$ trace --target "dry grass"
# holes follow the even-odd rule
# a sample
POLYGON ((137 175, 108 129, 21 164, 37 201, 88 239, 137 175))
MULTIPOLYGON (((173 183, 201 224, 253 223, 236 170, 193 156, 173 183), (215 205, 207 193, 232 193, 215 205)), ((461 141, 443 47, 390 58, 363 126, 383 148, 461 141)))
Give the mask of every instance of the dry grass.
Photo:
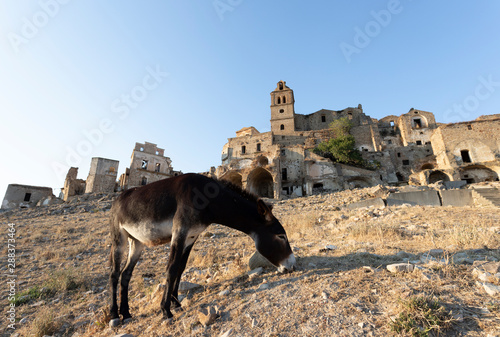
MULTIPOLYGON (((446 325, 441 325, 442 334, 468 332, 479 335, 484 331, 494 332, 500 324, 500 301, 494 300, 486 301, 484 292, 476 286, 469 266, 448 264, 427 265, 427 270, 401 275, 390 274, 384 268, 387 263, 401 260, 396 254, 404 250, 412 259, 435 248, 445 249, 444 259, 451 262, 455 253, 464 252, 472 256, 475 250, 486 247, 490 248, 489 257, 500 259, 500 236, 490 230, 500 222, 500 211, 465 208, 402 207, 380 210, 349 210, 301 202, 304 206, 290 206, 286 202, 275 206, 275 212, 287 231, 298 260, 298 270, 290 274, 280 275, 270 269, 251 279, 246 275, 248 259, 255 249, 252 240, 240 233, 221 226, 212 226, 208 229, 214 236, 201 237, 194 247, 183 279, 203 285, 200 289, 188 293, 184 311, 175 314, 175 323, 170 325, 163 321, 159 309, 160 295, 152 296, 158 284, 164 282, 169 247, 164 246, 147 249, 135 270, 130 287, 130 305, 135 321, 112 331, 107 325, 109 235, 107 214, 102 212, 39 217, 25 220, 21 214, 9 221, 27 224, 18 228, 20 253, 27 254, 20 260, 19 279, 26 282, 18 289, 28 299, 17 306, 18 318, 25 317, 29 320, 17 330, 23 336, 35 335, 34 326, 49 330, 44 334, 70 336, 76 331, 82 336, 112 336, 122 333, 130 333, 137 336, 183 336, 192 335, 217 336, 233 327, 235 335, 292 336, 368 335, 381 336, 393 335, 389 318, 409 308, 410 299, 420 296, 437 296, 440 305, 455 313, 458 307, 463 308, 464 321, 453 323, 450 330, 443 330, 446 325), (198 309, 215 305, 221 309, 222 314, 213 325, 205 328, 198 323, 197 315, 198 309), (486 306, 493 316, 485 320, 477 310, 486 306), (329 251, 324 250, 326 244, 336 245, 336 249, 329 251), (262 283, 270 284, 268 290, 257 290, 262 283), (218 295, 222 290, 230 290, 227 296, 218 295), (51 307, 56 314, 40 310, 51 307), (42 300, 46 302, 40 306, 30 306, 42 300), (362 266, 372 266, 370 271, 362 266), (64 330, 62 324, 69 324, 64 330)), ((417 309, 411 309, 407 317, 417 316, 417 309)))
POLYGON ((57 331, 60 326, 60 322, 56 322, 56 315, 54 310, 49 308, 43 308, 37 313, 36 317, 31 324, 29 330, 30 336, 38 337, 42 337, 46 335, 51 335, 57 331))

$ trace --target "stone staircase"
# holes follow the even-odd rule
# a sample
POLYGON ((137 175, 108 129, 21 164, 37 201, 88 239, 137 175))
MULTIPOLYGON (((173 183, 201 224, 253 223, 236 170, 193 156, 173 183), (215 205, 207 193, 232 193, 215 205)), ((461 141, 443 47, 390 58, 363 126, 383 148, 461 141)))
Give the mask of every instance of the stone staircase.
POLYGON ((500 190, 496 188, 484 188, 482 189, 473 189, 472 195, 473 193, 474 202, 476 206, 485 207, 496 207, 500 208, 500 190))

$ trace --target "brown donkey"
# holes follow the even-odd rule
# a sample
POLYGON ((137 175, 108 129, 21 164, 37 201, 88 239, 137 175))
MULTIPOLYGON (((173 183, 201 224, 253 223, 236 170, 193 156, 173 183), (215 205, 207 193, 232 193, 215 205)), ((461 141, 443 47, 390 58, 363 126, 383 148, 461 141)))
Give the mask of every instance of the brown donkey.
POLYGON ((161 304, 162 315, 168 319, 173 317, 170 309, 171 301, 174 307, 180 307, 178 296, 179 283, 193 245, 200 234, 212 223, 224 225, 243 232, 253 238, 257 250, 281 271, 294 269, 295 258, 290 247, 284 228, 273 215, 270 207, 257 197, 228 183, 195 174, 186 174, 180 176, 155 182, 142 187, 130 189, 122 193, 113 204, 111 222, 111 235, 112 243, 110 259, 111 263, 110 281, 111 285, 111 302, 110 316, 114 323, 119 323, 119 313, 124 321, 131 318, 128 302, 128 286, 134 268, 145 246, 153 246, 170 243, 170 254, 167 267, 166 285, 161 304), (120 273, 120 266, 127 239, 129 246, 128 260, 120 273), (117 287, 121 276, 120 303, 119 311, 117 300, 117 287))

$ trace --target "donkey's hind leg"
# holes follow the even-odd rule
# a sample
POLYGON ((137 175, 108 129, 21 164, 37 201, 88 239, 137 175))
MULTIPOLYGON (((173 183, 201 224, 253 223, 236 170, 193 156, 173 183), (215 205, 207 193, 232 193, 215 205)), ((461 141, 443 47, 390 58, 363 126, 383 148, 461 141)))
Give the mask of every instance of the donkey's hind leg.
POLYGON ((133 238, 129 237, 129 250, 128 259, 126 264, 121 274, 120 304, 120 314, 122 315, 123 321, 132 317, 129 311, 128 298, 128 289, 133 270, 140 257, 143 250, 144 246, 141 242, 133 238))
POLYGON ((117 296, 117 292, 118 284, 120 276, 120 271, 122 256, 124 251, 126 240, 126 234, 118 229, 112 229, 112 245, 110 255, 110 264, 111 270, 110 274, 111 294, 111 301, 110 316, 111 320, 119 318, 118 309, 117 296))

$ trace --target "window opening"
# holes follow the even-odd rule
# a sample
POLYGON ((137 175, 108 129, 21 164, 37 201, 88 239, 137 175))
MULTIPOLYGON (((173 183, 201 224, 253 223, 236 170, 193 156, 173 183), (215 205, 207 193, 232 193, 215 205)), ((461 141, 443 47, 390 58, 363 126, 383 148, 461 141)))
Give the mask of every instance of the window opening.
POLYGON ((284 124, 281 124, 280 126, 280 130, 284 130, 285 128, 284 124))
POLYGON ((462 160, 464 163, 470 163, 472 162, 470 157, 469 150, 461 150, 461 154, 462 160))
POLYGON ((160 163, 157 163, 155 166, 155 172, 160 172, 160 163))
POLYGON ((326 122, 326 117, 327 116, 323 115, 321 116, 321 120, 323 123, 326 122))
POLYGON ((241 149, 241 153, 244 154, 246 153, 246 146, 242 146, 241 149))
POLYGON ((31 193, 25 193, 24 202, 29 202, 31 198, 31 193))
POLYGON ((142 177, 141 185, 146 185, 147 183, 147 178, 146 177, 142 177))
POLYGON ((261 145, 259 142, 257 145, 257 151, 260 152, 261 150, 261 145))
POLYGON ((410 161, 408 160, 403 160, 402 162, 404 166, 408 166, 410 163, 410 161))
POLYGON ((414 127, 418 129, 421 128, 422 128, 422 123, 421 119, 417 118, 415 118, 414 121, 414 127))
POLYGON ((286 181, 287 179, 287 168, 282 168, 282 180, 286 181))
POLYGON ((286 103, 286 96, 283 96, 283 100, 282 98, 283 103, 286 103))
POLYGON ((147 169, 148 163, 148 161, 146 160, 142 160, 141 167, 143 169, 147 169))
POLYGON ((416 141, 416 145, 422 145, 422 141, 418 140, 416 141))

